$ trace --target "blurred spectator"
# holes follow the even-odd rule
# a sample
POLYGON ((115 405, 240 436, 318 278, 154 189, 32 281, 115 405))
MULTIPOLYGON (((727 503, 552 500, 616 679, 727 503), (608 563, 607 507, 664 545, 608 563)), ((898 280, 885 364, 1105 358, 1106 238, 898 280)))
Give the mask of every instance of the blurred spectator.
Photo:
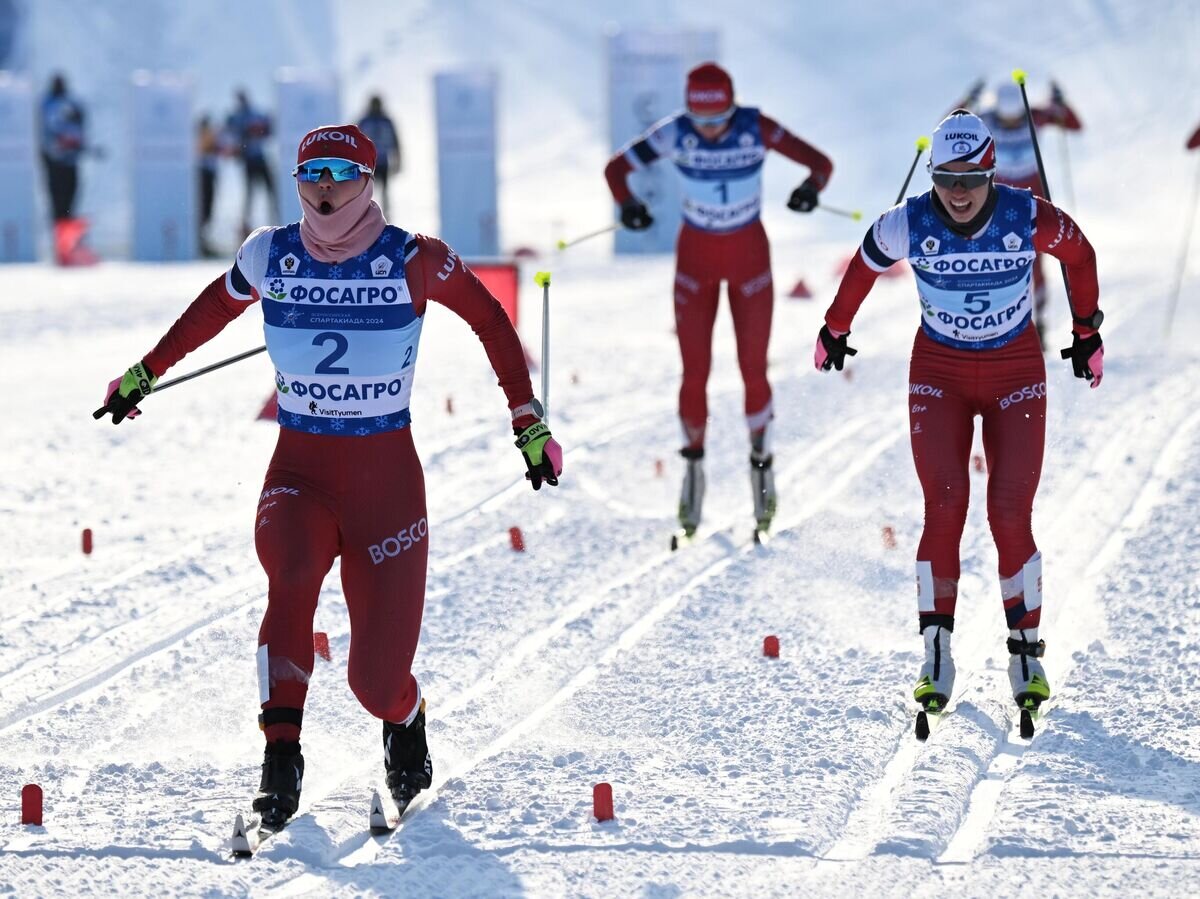
POLYGON ((74 218, 73 211, 78 188, 78 164, 85 147, 85 113, 83 107, 68 91, 66 80, 62 74, 55 74, 41 106, 41 153, 46 172, 53 219, 55 223, 74 218))
POLYGON ((389 214, 388 194, 387 190, 389 173, 393 171, 398 174, 401 170, 401 150, 397 130, 392 119, 384 110, 381 98, 377 95, 370 98, 366 115, 358 123, 359 129, 374 142, 377 152, 377 159, 374 176, 379 191, 378 195, 386 218, 389 214))
POLYGON ((252 107, 245 90, 239 89, 236 93, 236 108, 227 118, 226 127, 230 141, 243 162, 245 177, 245 194, 242 227, 245 236, 251 232, 250 215, 256 185, 262 184, 268 197, 270 222, 274 224, 279 222, 280 216, 274 183, 266 155, 266 139, 272 134, 272 123, 270 117, 252 107))
POLYGON ((198 235, 201 255, 207 259, 218 255, 208 240, 208 228, 212 215, 218 171, 218 158, 220 154, 220 143, 218 131, 212 124, 210 116, 204 115, 199 119, 197 135, 197 156, 199 164, 199 224, 198 235))

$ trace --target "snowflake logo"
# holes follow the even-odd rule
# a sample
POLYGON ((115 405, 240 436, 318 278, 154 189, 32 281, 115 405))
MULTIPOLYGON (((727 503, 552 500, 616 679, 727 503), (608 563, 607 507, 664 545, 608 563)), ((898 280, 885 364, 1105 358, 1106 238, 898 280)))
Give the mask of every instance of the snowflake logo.
POLYGON ((339 419, 335 419, 330 422, 330 426, 332 430, 336 432, 340 432, 344 429, 345 425, 343 421, 339 419))
POLYGON ((934 223, 933 217, 929 214, 925 214, 921 220, 922 225, 927 227, 931 227, 934 223))
POLYGON ((998 238, 1000 235, 1000 229, 996 224, 992 224, 987 230, 987 236, 993 238, 998 238))
POLYGON ((273 242, 270 248, 270 258, 274 259, 278 258, 281 252, 281 248, 273 242))
POLYGON ((968 252, 978 252, 979 248, 978 241, 972 240, 967 242, 967 248, 968 252))
POLYGON ((297 426, 301 424, 302 416, 298 413, 290 413, 290 418, 292 426, 297 426))
POLYGON ((297 309, 293 308, 288 310, 284 313, 283 320, 283 325, 295 325, 301 314, 297 309))
POLYGON ((308 432, 315 435, 321 433, 321 429, 316 425, 312 425, 308 430, 308 432))
POLYGON ((375 424, 377 428, 385 428, 388 424, 388 416, 379 416, 375 418, 375 424))
POLYGON ((370 433, 368 429, 363 427, 360 427, 353 432, 358 436, 365 436, 370 433))
POLYGON ((302 273, 303 277, 308 278, 316 278, 316 272, 310 265, 304 269, 302 273))
POLYGON ((391 241, 392 236, 387 229, 385 229, 378 242, 381 245, 385 245, 391 241))
POLYGON ((1005 214, 1005 219, 1008 221, 1016 221, 1019 216, 1018 212, 1014 209, 1008 209, 1005 214))
POLYGON ((365 251, 356 257, 356 261, 361 262, 366 262, 368 253, 365 251))
POLYGON ((340 279, 342 276, 342 266, 334 264, 330 269, 329 273, 329 277, 333 279, 340 279))
POLYGON ((298 226, 288 230, 288 240, 290 244, 300 244, 301 240, 298 226))

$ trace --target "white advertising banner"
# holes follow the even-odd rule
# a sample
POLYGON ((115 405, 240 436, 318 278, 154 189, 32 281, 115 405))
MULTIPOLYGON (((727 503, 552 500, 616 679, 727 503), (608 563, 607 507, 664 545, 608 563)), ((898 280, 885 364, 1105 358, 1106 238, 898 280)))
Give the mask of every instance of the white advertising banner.
POLYGON ((197 256, 197 179, 191 81, 181 74, 138 71, 133 74, 130 129, 131 143, 133 235, 133 260, 160 262, 191 260, 197 256))
MULTIPOLYGON (((686 72, 703 61, 717 61, 718 33, 714 31, 660 31, 622 30, 608 36, 610 143, 614 152, 667 116, 683 109, 686 72)), ((630 174, 628 182, 633 193, 648 205, 655 220, 650 229, 638 232, 619 230, 615 233, 614 246, 617 253, 673 253, 680 221, 681 192, 677 173, 670 163, 658 162, 645 169, 630 174)))
POLYGON ((276 224, 284 224, 300 220, 302 213, 292 172, 295 166, 297 148, 304 135, 318 126, 344 123, 342 119, 337 78, 333 74, 284 68, 276 76, 277 108, 275 133, 277 153, 276 178, 282 221, 276 224))
POLYGON ((0 263, 31 262, 36 259, 36 192, 43 179, 36 155, 35 117, 32 90, 27 79, 9 72, 0 71, 0 263))
POLYGON ((440 237, 464 258, 499 256, 496 111, 497 75, 492 71, 442 72, 435 75, 435 87, 440 223, 440 237))

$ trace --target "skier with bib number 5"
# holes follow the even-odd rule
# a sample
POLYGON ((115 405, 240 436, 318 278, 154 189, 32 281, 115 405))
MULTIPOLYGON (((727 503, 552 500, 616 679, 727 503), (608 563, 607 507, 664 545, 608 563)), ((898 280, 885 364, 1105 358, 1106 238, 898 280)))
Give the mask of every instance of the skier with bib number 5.
POLYGON ((471 325, 499 379, 532 487, 558 484, 563 452, 541 420, 520 341, 503 307, 444 242, 388 224, 373 197, 374 144, 353 124, 317 128, 301 139, 294 172, 304 216, 288 226, 259 228, 244 241, 231 268, 205 288, 148 354, 110 385, 96 418, 110 413, 114 424, 138 414, 138 404, 167 370, 260 300, 267 348, 277 373, 279 434, 256 514, 255 545, 268 579, 268 602, 258 637, 259 721, 267 742, 255 808, 263 834, 279 830, 298 809, 304 766, 300 740, 303 709, 314 660, 312 624, 322 583, 338 555, 351 633, 348 682, 364 709, 382 720, 386 782, 400 814, 432 778, 421 689, 411 671, 423 612, 429 540, 423 475, 409 425, 409 403, 427 301, 440 302, 471 325))
POLYGON ((842 369, 846 356, 857 352, 846 344, 853 319, 879 273, 905 258, 913 267, 922 314, 911 353, 908 402, 912 453, 924 496, 925 522, 916 560, 919 624, 927 652, 913 695, 920 706, 918 737, 928 736, 928 713, 943 712, 952 694, 956 670, 950 648, 960 572, 959 548, 970 493, 969 466, 975 416, 981 416, 988 475, 988 518, 999 556, 999 586, 1008 629, 1009 673, 1013 696, 1022 711, 1022 731, 1032 733, 1032 718, 1051 692, 1041 660, 1046 645, 1039 637, 1042 596, 1042 559, 1031 530, 1032 505, 1042 466, 1045 437, 1046 386, 1045 367, 1036 331, 1031 325, 1031 269, 1036 253, 1052 254, 1066 265, 1073 319, 1073 342, 1062 356, 1071 359, 1075 375, 1098 387, 1104 373, 1095 253, 1080 229, 1061 209, 1027 191, 995 183, 996 151, 990 131, 978 117, 960 108, 945 118, 933 134, 929 167, 934 188, 886 211, 872 226, 844 276, 815 344, 814 363, 818 370, 842 369))
POLYGON ((739 361, 745 389, 744 408, 750 443, 750 471, 757 537, 769 529, 777 504, 770 433, 774 412, 766 364, 774 301, 769 242, 760 218, 763 162, 769 149, 810 168, 809 177, 791 193, 787 206, 804 214, 816 208, 834 167, 825 155, 794 135, 756 108, 736 105, 731 76, 711 61, 695 68, 687 75, 686 110, 663 120, 612 156, 604 172, 624 227, 637 232, 651 226, 653 219, 645 204, 632 194, 627 184, 628 174, 664 158, 675 166, 683 181, 682 224, 677 238, 674 308, 683 372, 679 401, 686 467, 678 515, 683 538, 690 540, 700 522, 705 489, 703 464, 708 413, 706 386, 711 367, 712 339, 721 282, 726 281, 739 361))

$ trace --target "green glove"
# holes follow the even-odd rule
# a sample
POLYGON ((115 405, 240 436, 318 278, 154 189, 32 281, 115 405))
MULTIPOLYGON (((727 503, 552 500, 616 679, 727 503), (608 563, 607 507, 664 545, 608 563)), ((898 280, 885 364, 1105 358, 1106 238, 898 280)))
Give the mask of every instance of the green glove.
POLYGON ((135 417, 141 413, 136 406, 143 398, 151 392, 158 378, 144 362, 139 362, 127 370, 123 376, 110 382, 105 405, 93 413, 93 418, 98 420, 107 413, 111 413, 113 424, 118 424, 127 417, 135 417))
POLYGON ((523 429, 514 428, 517 438, 515 444, 522 452, 527 465, 526 477, 531 483, 534 490, 539 490, 543 481, 552 486, 558 486, 558 477, 562 471, 562 448, 553 438, 547 425, 540 420, 523 429))

